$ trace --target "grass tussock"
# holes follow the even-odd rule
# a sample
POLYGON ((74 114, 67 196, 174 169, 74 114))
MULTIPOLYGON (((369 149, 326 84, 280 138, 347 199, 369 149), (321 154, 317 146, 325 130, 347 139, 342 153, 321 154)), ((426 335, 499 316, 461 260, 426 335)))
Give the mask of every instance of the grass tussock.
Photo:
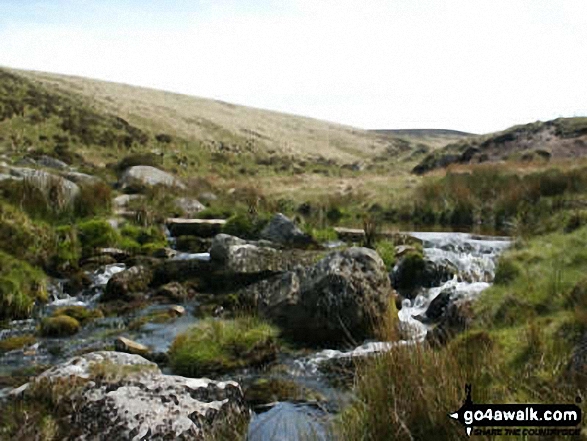
POLYGON ((231 320, 205 319, 188 331, 178 336, 172 345, 169 351, 171 367, 176 374, 195 377, 212 373, 226 372, 234 369, 263 363, 274 358, 278 333, 277 329, 259 319, 251 317, 242 317, 231 320))

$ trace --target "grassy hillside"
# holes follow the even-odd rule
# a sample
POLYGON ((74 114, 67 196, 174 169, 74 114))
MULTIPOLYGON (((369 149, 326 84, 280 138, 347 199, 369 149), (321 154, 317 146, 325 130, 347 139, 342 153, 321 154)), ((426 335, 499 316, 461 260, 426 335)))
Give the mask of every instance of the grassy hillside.
POLYGON ((183 140, 197 143, 198 147, 213 151, 258 154, 266 156, 293 157, 297 160, 334 161, 339 164, 369 161, 375 157, 393 155, 399 158, 405 152, 413 150, 420 141, 413 141, 404 136, 400 139, 346 126, 293 115, 235 105, 220 101, 83 78, 35 72, 11 71, 16 74, 56 92, 76 95, 88 99, 88 103, 94 110, 114 114, 150 133, 164 133, 183 140))
POLYGON ((524 162, 543 161, 581 157, 587 155, 587 118, 582 116, 577 118, 562 118, 545 122, 538 122, 513 127, 501 132, 477 137, 467 138, 451 144, 426 156, 423 161, 416 166, 413 171, 418 174, 422 174, 434 169, 445 167, 451 164, 473 164, 486 162, 509 161, 520 161, 524 162))

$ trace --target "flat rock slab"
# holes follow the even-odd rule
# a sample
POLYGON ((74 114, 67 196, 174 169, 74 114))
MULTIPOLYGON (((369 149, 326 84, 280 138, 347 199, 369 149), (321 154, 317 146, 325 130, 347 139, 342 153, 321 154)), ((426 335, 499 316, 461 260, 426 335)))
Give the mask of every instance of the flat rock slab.
POLYGON ((173 218, 169 218, 166 222, 172 236, 193 236, 209 238, 221 233, 223 226, 228 222, 224 219, 193 219, 173 218))

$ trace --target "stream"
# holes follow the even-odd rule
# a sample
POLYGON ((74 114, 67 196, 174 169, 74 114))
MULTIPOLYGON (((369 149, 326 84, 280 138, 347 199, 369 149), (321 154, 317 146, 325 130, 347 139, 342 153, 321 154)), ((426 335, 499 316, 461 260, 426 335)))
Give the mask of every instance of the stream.
MULTIPOLYGON (((246 386, 259 379, 273 379, 292 382, 305 390, 310 390, 321 399, 293 402, 276 402, 255 411, 249 426, 248 441, 313 439, 318 440, 330 440, 328 425, 333 415, 352 399, 349 389, 337 387, 319 371, 320 364, 334 359, 362 357, 388 350, 394 345, 412 344, 424 339, 429 328, 421 319, 430 304, 440 293, 449 291, 451 299, 474 299, 493 282, 498 255, 511 244, 506 237, 479 236, 463 233, 434 233, 418 232, 410 234, 422 241, 425 258, 439 264, 448 264, 457 270, 454 277, 438 286, 422 290, 413 300, 404 299, 399 314, 400 323, 408 332, 409 337, 400 342, 365 342, 360 346, 350 350, 295 351, 279 354, 278 361, 265 369, 250 369, 232 373, 221 378, 234 380, 246 386)), ((169 309, 174 303, 151 305, 126 316, 100 318, 83 327, 76 336, 65 338, 39 338, 33 345, 0 355, 0 375, 7 375, 14 371, 33 366, 50 366, 64 361, 80 353, 111 348, 114 338, 121 335, 150 347, 154 353, 165 353, 177 335, 199 321, 194 315, 197 305, 194 300, 181 304, 187 312, 173 321, 164 323, 146 323, 133 330, 128 330, 128 324, 142 316, 169 309)), ((127 267, 119 263, 104 266, 90 273, 91 286, 74 297, 63 291, 64 280, 52 281, 50 303, 37 311, 33 319, 10 322, 8 328, 0 330, 0 340, 20 335, 35 334, 39 320, 60 306, 79 305, 92 309, 97 307, 97 301, 111 277, 127 267)), ((209 253, 188 254, 179 252, 174 259, 209 259, 209 253)))

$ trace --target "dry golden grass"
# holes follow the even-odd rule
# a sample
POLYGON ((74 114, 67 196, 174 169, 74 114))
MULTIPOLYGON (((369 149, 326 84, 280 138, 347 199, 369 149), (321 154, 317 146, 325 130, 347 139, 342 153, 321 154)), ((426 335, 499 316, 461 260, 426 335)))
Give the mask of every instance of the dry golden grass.
MULTIPOLYGON (((250 151, 261 151, 299 158, 316 158, 321 156, 342 163, 362 161, 384 153, 397 137, 310 118, 231 104, 216 100, 195 97, 168 92, 71 76, 25 71, 13 71, 29 79, 40 82, 51 89, 69 93, 80 94, 88 99, 88 104, 99 110, 104 110, 121 117, 133 124, 156 133, 162 132, 191 140, 199 140, 209 144, 246 145, 250 151)), ((414 142, 427 144, 434 149, 453 141, 454 137, 443 135, 431 135, 424 137, 413 137, 414 142)), ((411 140, 407 135, 400 138, 411 140)))

